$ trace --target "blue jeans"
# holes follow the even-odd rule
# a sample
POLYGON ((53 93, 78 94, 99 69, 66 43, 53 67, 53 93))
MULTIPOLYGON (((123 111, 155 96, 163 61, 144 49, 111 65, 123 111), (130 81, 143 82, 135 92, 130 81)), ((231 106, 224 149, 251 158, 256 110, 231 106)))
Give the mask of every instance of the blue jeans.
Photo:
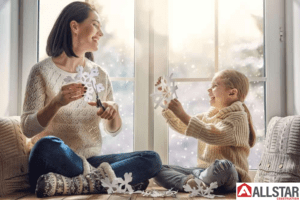
MULTIPOLYGON (((51 136, 43 137, 36 143, 31 151, 29 158, 29 178, 32 189, 35 189, 38 178, 42 175, 51 172, 57 173, 69 177, 74 177, 83 173, 83 164, 82 159, 59 138, 51 136)), ((132 182, 129 184, 133 185, 147 180, 155 176, 160 170, 162 166, 161 160, 158 154, 152 151, 142 151, 138 152, 116 154, 96 156, 86 159, 92 166, 96 168, 103 162, 109 162, 117 177, 125 178, 122 176, 127 172, 132 172, 132 182)))
POLYGON ((186 183, 188 179, 193 178, 198 178, 204 182, 208 187, 213 182, 218 182, 218 188, 216 192, 220 193, 235 192, 236 188, 236 184, 239 180, 238 174, 234 166, 230 161, 226 160, 216 160, 213 164, 206 169, 196 168, 185 168, 178 166, 167 165, 163 165, 161 170, 154 179, 157 184, 168 189, 174 188, 172 190, 177 190, 181 192, 185 192, 183 187, 186 183))

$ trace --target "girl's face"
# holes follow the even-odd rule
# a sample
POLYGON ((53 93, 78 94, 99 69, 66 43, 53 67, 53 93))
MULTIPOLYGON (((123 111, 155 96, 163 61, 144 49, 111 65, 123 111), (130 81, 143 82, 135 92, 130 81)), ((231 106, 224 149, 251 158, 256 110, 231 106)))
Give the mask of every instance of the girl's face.
POLYGON ((99 15, 95 12, 91 11, 88 18, 83 21, 82 23, 78 24, 77 35, 76 41, 74 45, 74 47, 76 47, 85 52, 91 52, 96 51, 98 50, 98 46, 99 38, 103 36, 103 32, 101 31, 101 27, 99 15))
POLYGON ((213 77, 211 89, 210 87, 208 90, 208 91, 210 99, 210 105, 219 109, 221 109, 230 105, 237 99, 237 90, 235 89, 228 89, 224 84, 222 79, 218 76, 214 78, 213 77))

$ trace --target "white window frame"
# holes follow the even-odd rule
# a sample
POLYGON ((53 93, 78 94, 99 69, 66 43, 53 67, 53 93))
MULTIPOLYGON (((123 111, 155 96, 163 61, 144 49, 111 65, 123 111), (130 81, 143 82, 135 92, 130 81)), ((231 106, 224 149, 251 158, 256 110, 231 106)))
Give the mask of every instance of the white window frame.
MULTIPOLYGON (((154 150, 159 153, 164 164, 168 164, 168 127, 161 115, 161 109, 154 110, 150 95, 154 90, 154 84, 158 77, 168 73, 168 53, 169 49, 168 42, 168 0, 149 0, 145 1, 135 0, 135 78, 117 78, 111 77, 111 81, 124 80, 135 81, 134 114, 134 150, 154 150), (142 30, 137 28, 142 25, 147 28, 142 30)), ((266 81, 266 90, 265 94, 266 102, 266 125, 273 116, 286 116, 286 105, 285 90, 286 86, 285 59, 285 40, 280 41, 280 32, 285 33, 285 0, 265 0, 265 64, 266 74, 265 78, 250 79, 250 81, 261 80, 266 81)), ((21 74, 19 82, 21 84, 22 102, 23 103, 26 84, 31 67, 37 62, 38 38, 38 0, 27 0, 20 5, 22 15, 20 24, 23 33, 21 43, 21 74)), ((202 81, 205 79, 175 79, 178 81, 202 81)))

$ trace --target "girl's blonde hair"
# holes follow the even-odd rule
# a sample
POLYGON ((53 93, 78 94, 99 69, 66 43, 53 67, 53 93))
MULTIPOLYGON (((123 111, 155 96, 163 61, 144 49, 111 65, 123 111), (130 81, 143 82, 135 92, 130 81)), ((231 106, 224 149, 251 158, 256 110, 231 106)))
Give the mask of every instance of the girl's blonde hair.
POLYGON ((252 119, 251 115, 247 107, 244 103, 244 101, 248 93, 249 89, 249 81, 247 77, 242 73, 239 72, 235 70, 224 70, 217 73, 216 76, 219 76, 227 88, 234 89, 234 88, 238 90, 237 96, 239 101, 243 102, 243 106, 247 114, 248 118, 250 132, 249 137, 249 143, 250 147, 253 147, 255 143, 256 139, 256 134, 253 126, 252 119))

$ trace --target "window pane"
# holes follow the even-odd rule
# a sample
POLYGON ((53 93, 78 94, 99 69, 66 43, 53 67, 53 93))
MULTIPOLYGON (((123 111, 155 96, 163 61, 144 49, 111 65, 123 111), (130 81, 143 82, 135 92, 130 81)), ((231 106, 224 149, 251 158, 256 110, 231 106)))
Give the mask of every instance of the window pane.
MULTIPOLYGON (((182 103, 183 107, 187 113, 191 116, 204 112, 208 111, 209 107, 210 107, 208 94, 207 90, 210 86, 210 82, 195 82, 191 83, 181 82, 177 83, 178 88, 177 92, 178 100, 182 103)), ((198 140, 194 138, 185 136, 169 128, 169 165, 177 165, 185 167, 195 167, 197 164, 197 154, 198 140)))
POLYGON ((249 77, 264 77, 264 58, 263 51, 264 43, 263 38, 264 34, 263 29, 263 0, 228 0, 224 1, 220 0, 219 5, 219 70, 221 70, 230 68, 239 70, 249 77))
MULTIPOLYGON (((46 46, 48 37, 55 22, 60 13, 63 9, 66 6, 70 3, 76 1, 74 0, 51 0, 53 1, 45 0, 40 0, 39 3, 39 53, 39 57, 38 55, 39 62, 47 57, 48 57, 46 53, 46 46)), ((85 1, 83 0, 78 0, 83 2, 85 1)))
POLYGON ((250 85, 250 89, 247 97, 245 101, 245 103, 247 106, 249 110, 252 117, 254 128, 256 131, 256 136, 257 138, 255 146, 251 149, 250 155, 248 161, 249 159, 249 168, 252 169, 258 169, 258 165, 260 161, 261 155, 263 151, 264 144, 263 142, 265 138, 265 105, 264 101, 265 97, 264 90, 265 92, 265 83, 263 82, 251 82, 250 85))
POLYGON ((212 77, 214 73, 215 58, 214 45, 215 47, 214 40, 214 1, 200 0, 173 0, 169 2, 169 71, 175 75, 172 77, 187 78, 203 78, 212 77))
POLYGON ((99 46, 99 50, 94 53, 95 58, 95 62, 99 64, 106 69, 111 77, 134 77, 134 0, 95 0, 94 4, 99 12, 102 28, 104 36, 100 39, 99 46))
MULTIPOLYGON (((101 28, 104 34, 99 43, 99 47, 98 51, 94 53, 95 62, 104 68, 108 73, 110 77, 134 77, 134 0, 93 0, 93 4, 98 11, 101 22, 101 28)), ((115 100, 120 106, 120 112, 123 124, 122 131, 118 136, 114 137, 107 135, 104 136, 103 140, 102 153, 106 154, 128 152, 133 151, 133 109, 134 104, 133 100, 134 82, 120 81, 113 81, 114 96, 115 100)), ((103 130, 102 133, 106 133, 103 130)))
POLYGON ((119 110, 123 123, 122 127, 122 131, 115 137, 108 135, 103 129, 102 122, 100 128, 103 135, 102 154, 111 154, 116 153, 133 152, 133 111, 134 99, 133 101, 134 82, 128 81, 130 82, 124 81, 114 81, 112 82, 114 93, 114 97, 115 101, 119 106, 119 110))
MULTIPOLYGON (((215 50, 214 45, 218 44, 218 61, 219 63, 218 70, 231 68, 242 72, 248 77, 264 77, 264 58, 263 49, 264 45, 263 18, 263 0, 256 0, 252 1, 244 0, 218 0, 218 30, 215 29, 215 8, 214 1, 207 1, 191 0, 187 1, 179 0, 169 1, 170 47, 169 52, 170 61, 169 64, 169 73, 174 73, 174 77, 187 78, 202 78, 213 77, 215 68, 215 50), (215 34, 218 34, 218 41, 215 41, 215 34)), ((250 90, 246 102, 252 115, 253 123, 255 127, 257 136, 257 142, 254 148, 251 149, 249 160, 250 169, 256 169, 263 149, 263 141, 265 133, 265 107, 264 88, 265 82, 250 82, 250 90)), ((207 91, 210 83, 204 82, 199 83, 182 83, 178 84, 178 96, 190 116, 207 111, 209 107, 209 101, 207 91), (184 89, 180 88, 184 85, 184 89)), ((190 152, 197 152, 197 143, 191 139, 177 133, 169 128, 169 163, 184 166, 196 166, 197 162, 196 157, 191 157, 190 152)))

